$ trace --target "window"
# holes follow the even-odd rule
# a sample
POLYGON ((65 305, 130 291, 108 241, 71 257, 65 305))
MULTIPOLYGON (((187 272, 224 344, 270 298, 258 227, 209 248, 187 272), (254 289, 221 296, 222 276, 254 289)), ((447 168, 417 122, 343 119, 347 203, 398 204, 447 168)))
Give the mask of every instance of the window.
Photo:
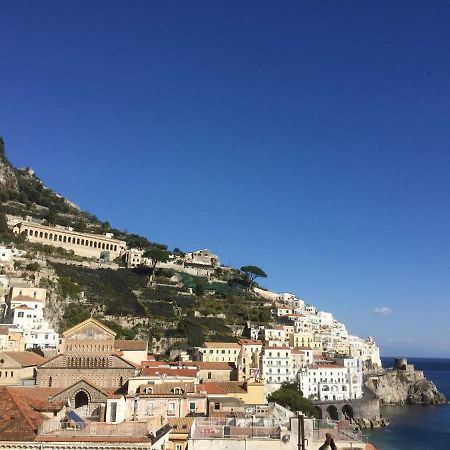
POLYGON ((175 402, 169 402, 168 405, 168 415, 175 415, 175 406, 176 406, 175 402))
POLYGON ((197 408, 196 407, 196 403, 194 402, 190 402, 189 405, 189 410, 191 413, 195 413, 197 408))
POLYGON ((216 402, 215 404, 214 402, 214 409, 216 410, 220 410, 220 403, 216 402))
POLYGON ((18 317, 24 317, 24 312, 18 312, 18 317))
POLYGON ((176 444, 176 450, 182 450, 182 444, 176 444))
POLYGON ((153 401, 147 401, 146 408, 146 414, 149 415, 153 415, 154 404, 153 401))

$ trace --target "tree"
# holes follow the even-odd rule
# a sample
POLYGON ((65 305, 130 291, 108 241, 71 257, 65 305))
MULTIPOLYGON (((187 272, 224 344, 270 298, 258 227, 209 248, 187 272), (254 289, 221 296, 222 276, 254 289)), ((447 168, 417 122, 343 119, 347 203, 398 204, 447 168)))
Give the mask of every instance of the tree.
POLYGON ((152 286, 156 267, 158 263, 162 262, 166 262, 169 258, 169 252, 160 248, 156 247, 152 247, 145 250, 142 257, 151 259, 151 272, 149 280, 149 285, 152 286))
POLYGON ((309 416, 313 416, 317 415, 314 405, 311 401, 303 397, 303 395, 299 388, 297 383, 284 383, 281 387, 268 396, 268 402, 274 402, 284 407, 289 409, 294 412, 297 411, 302 411, 305 415, 309 416))
POLYGON ((244 266, 240 269, 245 275, 249 282, 249 286, 251 290, 252 289, 255 279, 259 277, 263 278, 267 278, 267 274, 262 269, 257 266, 250 265, 248 266, 244 266))

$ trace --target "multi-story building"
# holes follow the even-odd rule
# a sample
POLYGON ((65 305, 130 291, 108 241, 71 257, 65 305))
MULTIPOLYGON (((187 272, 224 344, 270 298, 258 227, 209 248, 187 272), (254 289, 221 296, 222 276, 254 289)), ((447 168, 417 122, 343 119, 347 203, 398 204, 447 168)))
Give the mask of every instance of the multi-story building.
POLYGON ((239 354, 241 347, 238 343, 222 342, 205 342, 203 347, 198 349, 199 355, 201 360, 205 362, 228 362, 236 364, 239 354))
POLYGON ((44 308, 46 291, 44 289, 28 287, 22 288, 12 287, 10 293, 7 308, 4 316, 2 320, 12 330, 22 334, 24 340, 25 348, 29 349, 34 348, 56 348, 58 341, 58 335, 55 331, 44 318, 44 308))
POLYGON ((289 337, 289 343, 290 347, 303 347, 314 348, 314 343, 315 341, 313 333, 297 332, 292 334, 289 337))
POLYGON ((285 382, 289 382, 293 377, 292 368, 292 359, 291 350, 289 347, 279 346, 266 346, 263 348, 261 360, 262 374, 267 384, 281 384, 285 382))
POLYGON ((330 400, 343 400, 356 399, 362 397, 362 370, 358 359, 348 358, 343 359, 338 359, 332 363, 318 363, 306 368, 300 370, 297 374, 300 389, 305 397, 315 400, 323 401, 330 400))
POLYGON ((47 226, 30 222, 21 222, 13 227, 13 232, 17 234, 24 234, 29 241, 57 247, 61 247, 69 251, 73 251, 74 254, 85 257, 102 258, 106 260, 112 260, 126 251, 126 245, 125 241, 114 239, 112 234, 108 233, 104 235, 77 232, 71 229, 58 226, 47 226))

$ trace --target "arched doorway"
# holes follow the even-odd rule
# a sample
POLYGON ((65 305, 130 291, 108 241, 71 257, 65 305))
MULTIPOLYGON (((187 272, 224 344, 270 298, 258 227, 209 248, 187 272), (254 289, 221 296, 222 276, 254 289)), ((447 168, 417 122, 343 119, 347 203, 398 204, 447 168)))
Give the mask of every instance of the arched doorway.
POLYGON ((314 416, 314 417, 318 419, 322 419, 322 409, 318 406, 314 406, 314 411, 315 409, 314 416))
POLYGON ((88 395, 83 391, 79 391, 75 396, 75 408, 78 408, 83 406, 88 405, 89 401, 88 395))
POLYGON ((347 404, 343 406, 342 411, 343 414, 346 419, 353 419, 354 416, 353 409, 349 404, 347 404))
POLYGON ((328 405, 327 411, 329 418, 333 420, 338 420, 339 418, 339 414, 337 409, 336 406, 332 405, 330 405, 329 407, 328 405))

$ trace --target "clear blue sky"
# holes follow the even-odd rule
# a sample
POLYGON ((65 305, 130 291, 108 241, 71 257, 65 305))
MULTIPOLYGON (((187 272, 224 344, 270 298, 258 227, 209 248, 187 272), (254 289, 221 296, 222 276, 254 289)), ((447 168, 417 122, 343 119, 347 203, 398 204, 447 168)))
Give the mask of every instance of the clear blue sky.
POLYGON ((63 1, 27 2, 1 0, 0 5, 0 123, 10 159, 16 166, 30 165, 48 185, 115 226, 186 250, 209 248, 220 255, 222 262, 236 266, 256 263, 270 275, 263 285, 274 290, 293 292, 322 309, 332 311, 354 334, 375 336, 384 354, 450 356, 450 208, 450 2, 444 1, 212 1, 63 1))

